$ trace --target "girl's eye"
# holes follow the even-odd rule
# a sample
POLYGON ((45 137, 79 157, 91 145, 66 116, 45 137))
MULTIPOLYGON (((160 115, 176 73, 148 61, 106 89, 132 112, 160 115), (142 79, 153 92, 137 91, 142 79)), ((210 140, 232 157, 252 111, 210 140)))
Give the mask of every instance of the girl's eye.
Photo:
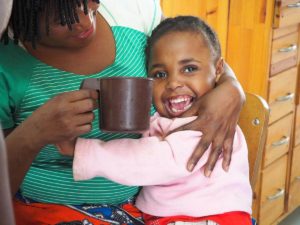
POLYGON ((188 73, 189 73, 193 72, 197 70, 197 67, 193 66, 186 66, 183 70, 183 72, 188 73))
POLYGON ((167 77, 167 73, 162 71, 158 71, 160 72, 153 73, 152 76, 154 78, 166 78, 167 77))

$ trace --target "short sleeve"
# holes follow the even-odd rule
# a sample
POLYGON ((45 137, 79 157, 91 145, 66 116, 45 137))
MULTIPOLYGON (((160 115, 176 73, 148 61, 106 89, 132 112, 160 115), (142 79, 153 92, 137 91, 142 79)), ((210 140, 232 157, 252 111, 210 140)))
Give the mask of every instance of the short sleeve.
POLYGON ((147 35, 151 35, 152 30, 159 24, 162 18, 162 12, 159 0, 136 0, 137 3, 139 8, 139 13, 142 19, 144 30, 147 35))
POLYGON ((3 129, 7 129, 16 126, 16 116, 23 98, 24 94, 29 83, 29 80, 33 72, 33 60, 23 49, 16 45, 11 42, 7 45, 0 45, 0 120, 3 129))
POLYGON ((11 108, 12 108, 10 102, 8 82, 6 79, 6 77, 3 70, 2 71, 2 67, 0 67, 0 94, 1 98, 0 105, 0 121, 3 129, 5 129, 10 128, 14 126, 14 123, 13 116, 11 108))
POLYGON ((106 20, 111 26, 121 26, 131 28, 142 32, 146 34, 146 35, 150 35, 153 29, 158 25, 162 18, 162 11, 160 5, 160 0, 121 0, 123 1, 117 0, 101 0, 99 11, 100 13, 106 20))

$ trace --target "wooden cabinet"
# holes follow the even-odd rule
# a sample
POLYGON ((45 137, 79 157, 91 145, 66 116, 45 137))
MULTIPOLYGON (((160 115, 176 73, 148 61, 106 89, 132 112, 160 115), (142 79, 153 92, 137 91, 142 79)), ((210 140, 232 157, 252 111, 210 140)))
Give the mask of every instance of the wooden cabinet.
POLYGON ((267 100, 271 110, 266 144, 260 169, 260 178, 256 188, 253 209, 253 216, 258 219, 258 225, 272 225, 276 224, 300 205, 300 165, 298 161, 300 157, 300 77, 299 69, 300 53, 299 49, 300 37, 300 0, 225 0, 191 0, 187 1, 177 0, 162 0, 162 6, 166 16, 172 16, 186 14, 196 15, 204 19, 217 31, 222 43, 223 54, 229 64, 235 72, 244 89, 249 92, 258 94, 267 100))
POLYGON ((246 91, 253 92, 262 96, 268 101, 271 110, 266 144, 262 161, 260 178, 254 214, 260 225, 276 224, 293 210, 300 205, 300 194, 299 190, 300 186, 300 173, 297 160, 300 156, 300 115, 299 108, 296 114, 296 107, 299 101, 299 85, 297 85, 299 78, 299 39, 300 5, 299 0, 264 0, 260 1, 248 0, 230 0, 229 12, 227 48, 226 56, 228 62, 232 67, 246 91))

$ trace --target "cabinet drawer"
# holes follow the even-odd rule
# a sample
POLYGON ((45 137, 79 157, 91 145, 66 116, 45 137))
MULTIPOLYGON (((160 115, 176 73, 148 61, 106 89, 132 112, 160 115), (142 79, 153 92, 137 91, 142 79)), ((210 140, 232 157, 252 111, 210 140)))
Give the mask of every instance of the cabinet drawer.
POLYGON ((273 29, 273 40, 276 39, 277 39, 292 33, 298 32, 298 24, 294 25, 286 27, 273 29))
POLYGON ((295 95, 297 80, 297 68, 295 67, 281 73, 276 76, 269 78, 269 93, 268 102, 271 110, 270 115, 269 122, 270 124, 292 111, 294 111, 295 101, 295 95))
POLYGON ((278 27, 282 27, 290 25, 299 23, 300 21, 300 4, 299 0, 277 0, 275 6, 274 20, 273 24, 274 28, 278 27))
POLYGON ((300 191, 299 193, 300 187, 300 165, 299 161, 300 157, 300 146, 298 146, 293 150, 292 163, 291 168, 290 187, 289 192, 288 209, 291 210, 292 210, 300 205, 300 191))
POLYGON ((297 60, 298 40, 298 32, 294 32, 294 33, 287 35, 277 39, 273 40, 272 45, 272 50, 271 63, 270 74, 273 75, 278 73, 284 70, 294 66, 297 64, 297 60))
POLYGON ((285 183, 286 178, 287 162, 287 155, 281 158, 273 163, 267 168, 262 172, 262 179, 261 200, 259 218, 259 224, 266 225, 271 224, 279 217, 283 214, 284 210, 285 183))
MULTIPOLYGON (((300 143, 300 105, 298 105, 296 109, 295 125, 295 134, 294 132, 295 137, 294 142, 294 146, 299 145, 300 143)), ((300 163, 299 164, 300 166, 300 163)))
POLYGON ((269 125, 266 144, 264 156, 263 161, 263 166, 266 167, 271 163, 280 157, 288 152, 290 144, 290 140, 293 122, 293 115, 292 113, 278 121, 270 126, 269 125))

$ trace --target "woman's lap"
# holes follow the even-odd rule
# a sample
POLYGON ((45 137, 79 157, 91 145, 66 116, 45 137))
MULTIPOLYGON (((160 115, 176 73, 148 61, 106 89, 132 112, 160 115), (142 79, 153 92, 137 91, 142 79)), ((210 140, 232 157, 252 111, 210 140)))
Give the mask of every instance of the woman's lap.
POLYGON ((108 225, 112 224, 119 225, 144 225, 143 218, 148 222, 145 224, 158 225, 172 224, 175 221, 197 222, 204 221, 214 221, 218 224, 242 225, 251 225, 250 215, 242 212, 233 212, 212 216, 195 218, 183 216, 179 216, 163 218, 152 216, 145 214, 143 215, 134 205, 134 198, 130 199, 123 203, 118 205, 96 204, 72 205, 65 205, 45 203, 41 203, 25 198, 18 193, 16 197, 13 201, 17 225, 108 225))
POLYGON ((16 198, 14 201, 14 207, 17 225, 65 225, 107 225, 112 224, 133 225, 143 225, 142 216, 141 212, 133 205, 133 201, 129 201, 118 205, 108 205, 104 204, 96 205, 83 205, 79 206, 75 205, 64 205, 41 203, 25 201, 16 198))

